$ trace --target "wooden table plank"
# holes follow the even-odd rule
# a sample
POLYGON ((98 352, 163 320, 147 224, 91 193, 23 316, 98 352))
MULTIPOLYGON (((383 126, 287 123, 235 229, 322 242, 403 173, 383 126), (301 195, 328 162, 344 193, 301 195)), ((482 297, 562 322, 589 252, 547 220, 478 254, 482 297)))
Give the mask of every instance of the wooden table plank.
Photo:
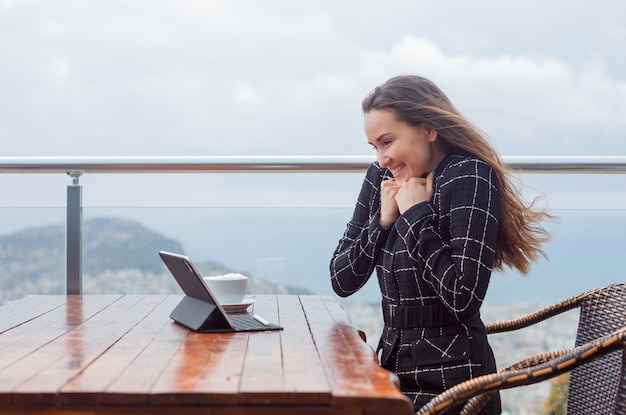
POLYGON ((58 296, 30 295, 18 301, 11 301, 2 306, 2 315, 0 315, 0 333, 13 328, 50 311, 65 304, 65 298, 58 296))
POLYGON ((301 300, 313 335, 320 352, 322 364, 327 371, 335 374, 331 381, 331 387, 333 391, 333 401, 336 406, 344 406, 361 405, 366 409, 364 413, 371 414, 408 413, 412 412, 412 405, 398 389, 385 387, 389 382, 389 372, 380 367, 373 359, 363 359, 363 353, 369 347, 360 337, 357 330, 349 324, 349 320, 346 313, 340 308, 335 308, 333 300, 302 296, 301 300))
POLYGON ((246 352, 247 338, 245 334, 236 336, 231 333, 201 333, 189 332, 158 378, 151 391, 151 402, 156 405, 213 405, 222 404, 234 405, 237 401, 236 395, 238 390, 242 367, 246 352))
MULTIPOLYGON (((102 403, 108 405, 146 405, 150 403, 152 388, 165 368, 184 342, 191 331, 169 319, 170 310, 159 308, 154 311, 154 318, 161 322, 161 329, 144 348, 140 350, 132 362, 125 367, 102 395, 102 403)), ((173 386, 172 392, 178 391, 173 386)), ((181 296, 176 296, 179 301, 181 296)))
MULTIPOLYGON (((280 337, 281 331, 266 331, 264 332, 252 332, 248 334, 248 346, 243 368, 238 401, 242 403, 283 403, 291 401, 290 392, 286 391, 283 376, 283 367, 280 337)), ((275 296, 257 296, 253 312, 260 315, 268 321, 280 324, 277 308, 277 301, 275 296)))
MULTIPOLYGON (((24 381, 35 376, 43 367, 42 359, 47 362, 53 357, 44 353, 63 336, 80 326, 84 319, 90 318, 98 313, 110 303, 117 300, 121 296, 100 296, 93 298, 84 299, 79 296, 75 297, 55 296, 57 298, 62 298, 66 305, 58 307, 54 306, 46 313, 40 314, 38 319, 30 319, 31 314, 26 312, 25 323, 17 326, 5 336, 0 336, 0 403, 10 401, 9 396, 24 381)), ((25 303, 31 304, 30 298, 26 297, 25 303)), ((64 350, 60 353, 64 354, 68 350, 64 350)))
POLYGON ((176 296, 151 296, 155 307, 128 332, 81 372, 68 381, 60 390, 61 394, 58 401, 62 404, 72 402, 86 405, 91 404, 98 404, 102 402, 103 391, 107 391, 112 383, 123 374, 124 370, 133 362, 142 351, 158 334, 166 324, 172 324, 165 316, 175 307, 179 300, 176 296))
MULTIPOLYGON (((81 307, 79 311, 74 309, 84 300, 79 296, 48 296, 52 298, 44 296, 25 296, 23 306, 27 307, 22 310, 23 314, 21 318, 18 310, 9 308, 8 318, 2 320, 10 330, 11 336, 0 336, 0 356, 6 347, 17 348, 14 344, 21 343, 19 347, 39 342, 51 341, 54 337, 67 331, 82 323, 82 318, 86 318, 100 311, 102 307, 120 298, 121 294, 112 296, 104 296, 89 300, 88 309, 81 307)), ((5 315, 3 306, 3 316, 5 315)))
MULTIPOLYGON (((17 403, 26 398, 30 403, 50 404, 56 402, 58 392, 68 381, 80 373, 122 337, 158 303, 163 300, 163 296, 139 296, 127 295, 111 303, 95 314, 87 318, 83 314, 85 306, 78 307, 79 315, 73 316, 76 326, 56 339, 31 353, 18 362, 19 371, 28 370, 33 370, 33 376, 28 377, 15 386, 12 402, 17 403), (120 319, 121 314, 124 318, 120 319)), ((88 295, 83 302, 87 304, 92 300, 88 295)), ((21 374, 15 375, 24 379, 21 374)))
POLYGON ((299 402, 305 402, 329 405, 332 397, 332 392, 321 362, 319 353, 313 340, 299 296, 279 296, 278 301, 279 316, 280 324, 286 328, 281 334, 281 344, 283 353, 284 383, 294 392, 294 398, 299 402))

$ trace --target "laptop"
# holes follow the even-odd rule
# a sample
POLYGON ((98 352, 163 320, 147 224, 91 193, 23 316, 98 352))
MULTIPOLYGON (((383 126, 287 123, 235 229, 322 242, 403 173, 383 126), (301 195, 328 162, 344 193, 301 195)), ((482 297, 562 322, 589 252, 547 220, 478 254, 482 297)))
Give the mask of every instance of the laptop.
POLYGON ((183 298, 170 314, 171 319, 195 331, 202 332, 225 332, 283 330, 280 326, 273 324, 258 316, 243 314, 229 315, 225 311, 204 281, 202 277, 190 260, 188 256, 160 250, 159 255, 185 294, 183 298))

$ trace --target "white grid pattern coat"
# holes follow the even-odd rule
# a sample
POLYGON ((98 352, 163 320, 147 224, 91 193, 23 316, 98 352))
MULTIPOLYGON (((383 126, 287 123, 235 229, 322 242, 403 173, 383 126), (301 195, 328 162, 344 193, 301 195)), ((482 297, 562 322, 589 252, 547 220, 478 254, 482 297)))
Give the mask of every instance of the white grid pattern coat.
MULTIPOLYGON (((389 310, 407 315, 408 322, 398 325, 386 319, 380 343, 382 366, 399 375, 402 390, 418 408, 443 391, 464 380, 496 371, 495 362, 479 313, 489 282, 494 259, 498 221, 498 188, 492 167, 468 154, 451 154, 437 167, 432 201, 415 205, 399 216, 391 228, 382 228, 379 223, 380 183, 392 174, 375 162, 368 170, 351 220, 331 260, 330 269, 333 289, 340 296, 348 296, 361 288, 376 269, 382 296, 383 315, 389 310)), ((500 399, 494 399, 483 413, 500 414, 500 399)))

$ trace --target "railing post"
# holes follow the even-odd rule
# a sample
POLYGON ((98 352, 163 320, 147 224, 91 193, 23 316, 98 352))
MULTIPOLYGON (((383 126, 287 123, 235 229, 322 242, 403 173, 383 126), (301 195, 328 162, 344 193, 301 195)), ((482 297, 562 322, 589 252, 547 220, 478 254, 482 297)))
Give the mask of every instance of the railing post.
POLYGON ((82 174, 82 171, 71 171, 67 173, 72 179, 72 184, 67 187, 67 207, 66 230, 66 295, 78 295, 82 294, 82 188, 79 184, 79 178, 82 174))

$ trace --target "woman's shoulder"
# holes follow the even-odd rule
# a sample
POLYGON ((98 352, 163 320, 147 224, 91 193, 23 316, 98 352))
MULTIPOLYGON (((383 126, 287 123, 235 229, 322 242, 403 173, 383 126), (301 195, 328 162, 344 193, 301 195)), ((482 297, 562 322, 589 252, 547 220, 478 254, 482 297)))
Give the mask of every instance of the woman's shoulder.
POLYGON ((488 176, 492 174, 492 166, 481 159, 469 153, 449 154, 438 169, 438 174, 455 177, 462 176, 488 176))

